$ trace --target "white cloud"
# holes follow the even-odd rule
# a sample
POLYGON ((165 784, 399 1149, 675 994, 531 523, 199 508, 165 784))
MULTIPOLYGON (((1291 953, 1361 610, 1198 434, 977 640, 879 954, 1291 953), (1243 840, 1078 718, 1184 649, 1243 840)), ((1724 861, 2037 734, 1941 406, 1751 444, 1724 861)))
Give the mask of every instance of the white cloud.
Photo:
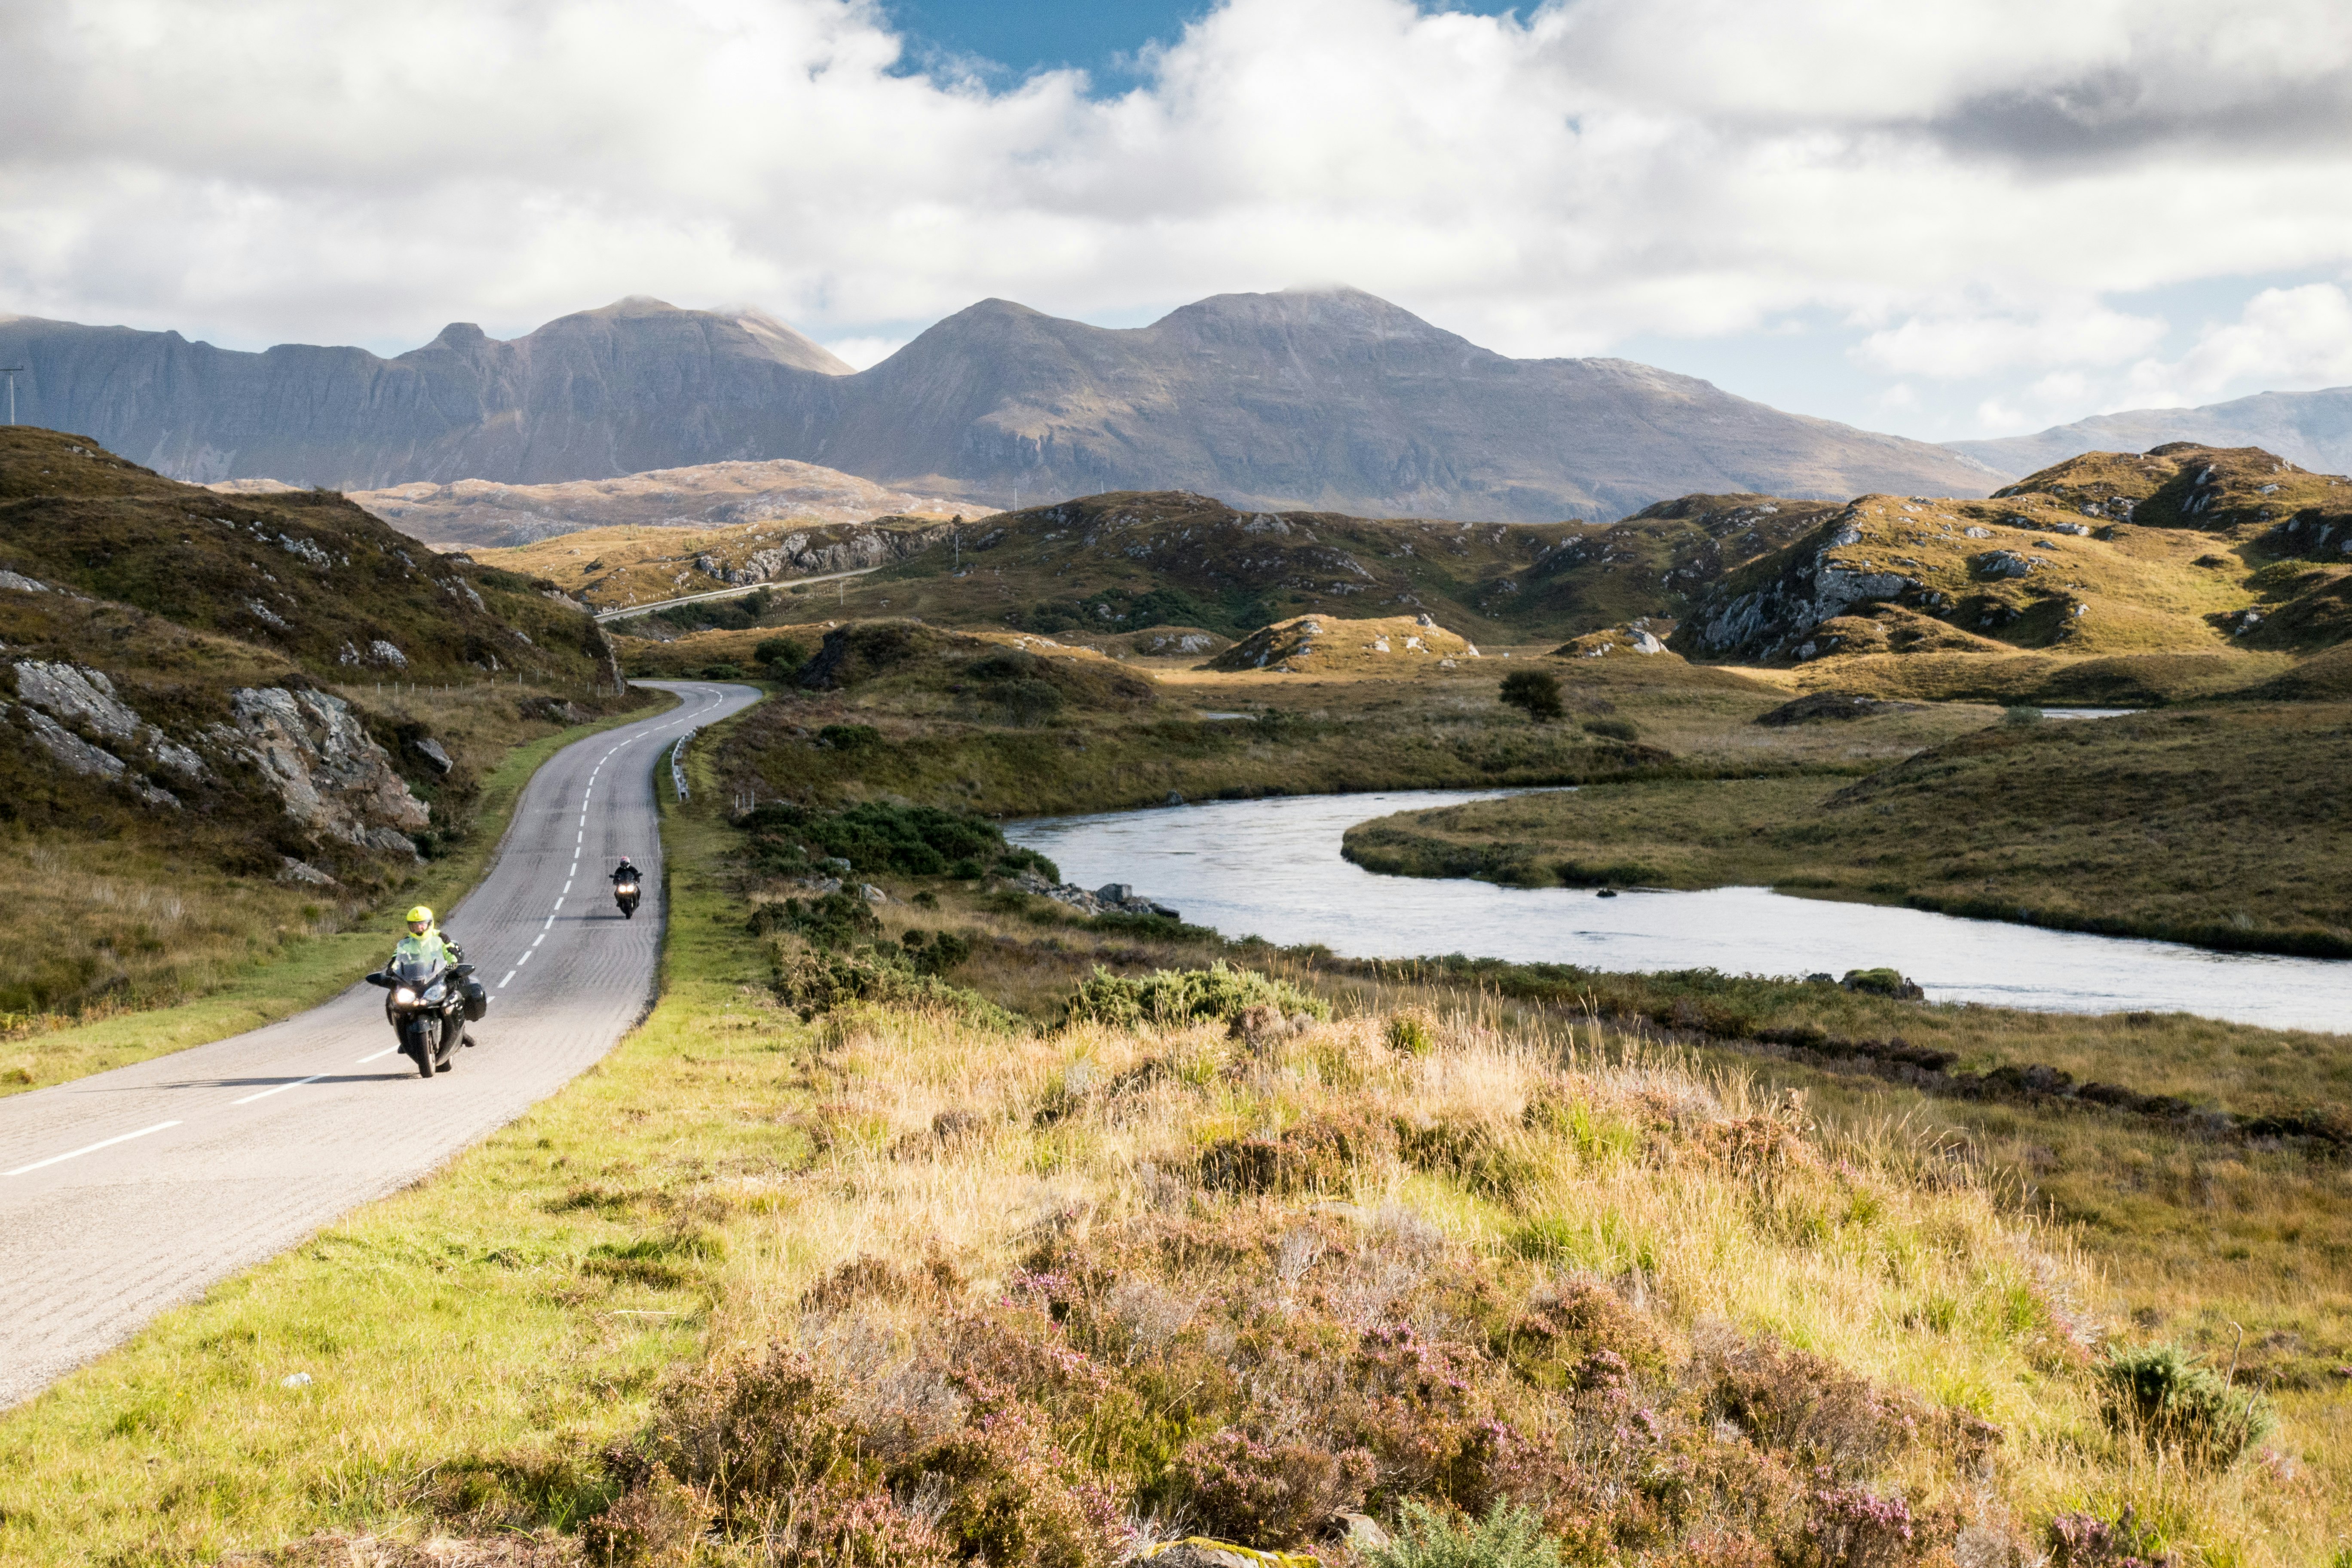
POLYGON ((2263 289, 2248 302, 2237 321, 2208 328, 2178 361, 2144 360, 2133 366, 2117 406, 2168 406, 2202 402, 2257 386, 2270 390, 2305 390, 2352 384, 2352 299, 2337 285, 2322 283, 2294 288, 2263 289))
MULTIPOLYGON (((1097 100, 1074 73, 1039 74, 1008 89, 898 70, 900 47, 874 0, 431 0, 379 7, 301 0, 18 0, 0 10, 11 88, 0 100, 0 309, 203 331, 234 341, 418 342, 454 317, 506 331, 633 292, 692 303, 751 299, 817 336, 860 348, 990 294, 1073 315, 1320 278, 1346 278, 1506 353, 1596 353, 1636 334, 1706 335, 1760 330, 1794 310, 1822 310, 1874 326, 1854 360, 1870 372, 1929 380, 2117 367, 2152 354, 2163 324, 2101 305, 2105 294, 2233 272, 2334 271, 2352 261, 2352 11, 2331 0, 1968 0, 1901 7, 1840 0, 1550 0, 1520 19, 1423 13, 1404 0, 1226 0, 1148 61, 1141 88, 1097 100)), ((2308 338, 2251 320, 2178 374, 2310 360, 2308 338)))
POLYGON ((823 346, 855 368, 862 370, 879 363, 904 345, 908 339, 884 336, 855 336, 828 340, 823 346))

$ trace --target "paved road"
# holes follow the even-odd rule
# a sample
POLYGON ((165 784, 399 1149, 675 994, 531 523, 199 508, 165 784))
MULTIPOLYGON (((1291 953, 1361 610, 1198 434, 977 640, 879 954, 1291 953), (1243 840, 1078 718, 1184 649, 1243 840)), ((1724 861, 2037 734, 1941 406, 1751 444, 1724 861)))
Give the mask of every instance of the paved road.
POLYGON ((653 765, 668 739, 746 707, 758 694, 746 686, 662 682, 685 700, 669 714, 576 742, 545 763, 522 795, 503 849, 481 885, 444 921, 494 994, 490 1011, 449 1076, 424 1081, 394 1048, 380 991, 360 984, 310 1012, 241 1036, 0 1101, 0 1408, 26 1400, 58 1376, 128 1338, 156 1313, 292 1245, 357 1205, 397 1190, 509 1121, 603 1057, 640 1016, 653 993, 664 910, 653 765), (646 872, 646 900, 633 921, 614 910, 604 877, 625 852, 646 872))

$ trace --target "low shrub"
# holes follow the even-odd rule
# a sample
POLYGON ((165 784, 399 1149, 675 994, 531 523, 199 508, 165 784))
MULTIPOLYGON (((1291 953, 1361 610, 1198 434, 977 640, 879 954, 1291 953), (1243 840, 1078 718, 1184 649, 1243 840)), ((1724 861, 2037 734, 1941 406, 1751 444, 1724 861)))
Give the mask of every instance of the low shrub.
POLYGON ((1034 853, 1012 850, 993 823, 931 806, 866 802, 837 812, 818 811, 782 802, 758 806, 740 824, 752 837, 753 861, 771 870, 796 869, 807 864, 812 853, 845 859, 859 872, 929 877, 948 874, 961 862, 996 860, 1034 853))
POLYGON ((1182 1505, 1207 1535, 1265 1549, 1281 1548, 1305 1540, 1338 1512, 1356 1509, 1377 1476, 1373 1456, 1359 1448, 1336 1455, 1309 1444, 1292 1441, 1261 1441, 1230 1427, 1188 1443, 1171 1466, 1171 1477, 1182 1505))
POLYGON ((882 923, 863 897, 846 892, 834 892, 807 900, 797 898, 755 905, 748 926, 755 936, 784 931, 799 936, 814 948, 828 952, 850 948, 879 934, 882 923))
POLYGON ((1162 970, 1139 977, 1117 976, 1098 967, 1064 1004, 1058 1022, 1064 1026, 1092 1021, 1114 1027, 1135 1027, 1148 1023, 1164 1027, 1207 1020, 1228 1021, 1247 1007, 1267 1004, 1286 1016, 1303 1013, 1318 1019, 1329 1018, 1330 1009, 1326 1002, 1286 983, 1250 969, 1233 967, 1219 960, 1208 969, 1162 970))
POLYGON ((1640 740, 1641 732, 1639 726, 1630 720, 1612 718, 1594 718, 1582 721, 1581 727, 1587 733, 1628 742, 1640 740))
POLYGON ((1531 1511, 1496 1503, 1482 1521, 1440 1511, 1409 1500, 1401 1505, 1397 1531, 1393 1541, 1365 1554, 1370 1568, 1560 1568, 1562 1558, 1559 1546, 1544 1532, 1540 1518, 1531 1511))
POLYGON ((2177 1447, 2190 1463, 2211 1468, 2227 1468, 2273 1434, 2278 1422, 2274 1412, 2257 1394, 2237 1392, 2189 1353, 2172 1344, 2116 1348, 2095 1370, 2107 1420, 2118 1430, 2136 1433, 2155 1447, 2177 1447))
POLYGON ((876 946, 856 952, 805 952, 778 958, 773 984, 777 997, 806 1021, 854 1004, 895 1005, 949 1011, 980 1027, 1008 1033, 1017 1026, 1012 1016, 971 991, 950 984, 934 973, 917 971, 897 949, 876 946))
POLYGON ((1412 1007, 1398 1012, 1388 1019, 1383 1029, 1383 1038, 1389 1048, 1402 1055, 1420 1056, 1428 1054, 1436 1045, 1435 1020, 1426 1009, 1412 1007))

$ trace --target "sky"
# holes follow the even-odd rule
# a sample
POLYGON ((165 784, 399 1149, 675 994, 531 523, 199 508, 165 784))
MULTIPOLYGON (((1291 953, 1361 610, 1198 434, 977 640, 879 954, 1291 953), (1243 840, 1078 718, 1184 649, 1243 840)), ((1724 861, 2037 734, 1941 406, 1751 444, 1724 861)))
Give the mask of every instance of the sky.
POLYGON ((1509 8, 1390 0, 1212 0, 1140 5, 882 0, 9 0, 0 10, 0 311, 178 331, 230 347, 346 342, 396 353, 463 320, 502 336, 634 293, 690 306, 758 305, 863 366, 950 313, 990 295, 1107 326, 1135 326, 1210 293, 1349 283, 1508 355, 1622 355, 1694 374, 1785 408, 1935 440, 2018 433, 2096 413, 2352 383, 2352 5, 2321 0, 1567 0, 1509 8))

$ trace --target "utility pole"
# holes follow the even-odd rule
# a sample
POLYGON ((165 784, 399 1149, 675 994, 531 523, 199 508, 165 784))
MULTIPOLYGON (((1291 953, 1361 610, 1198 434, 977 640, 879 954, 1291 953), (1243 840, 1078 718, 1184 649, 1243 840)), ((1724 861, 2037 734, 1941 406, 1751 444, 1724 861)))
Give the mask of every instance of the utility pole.
POLYGON ((0 366, 0 374, 7 376, 7 396, 8 413, 7 423, 13 426, 16 423, 15 374, 26 373, 26 367, 17 366, 0 366))

